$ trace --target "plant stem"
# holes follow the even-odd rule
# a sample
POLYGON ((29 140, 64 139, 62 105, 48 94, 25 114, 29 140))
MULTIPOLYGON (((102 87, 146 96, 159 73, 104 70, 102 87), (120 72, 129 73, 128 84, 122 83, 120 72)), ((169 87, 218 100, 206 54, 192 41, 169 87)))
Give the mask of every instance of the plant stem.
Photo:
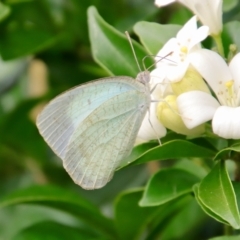
POLYGON ((218 52, 223 58, 224 56, 224 51, 222 41, 221 35, 220 34, 218 35, 214 35, 212 36, 216 44, 218 52))
POLYGON ((233 229, 230 225, 226 225, 225 223, 224 228, 224 236, 229 236, 233 234, 233 229))
POLYGON ((235 172, 234 177, 234 179, 232 180, 239 182, 240 180, 240 154, 238 153, 231 159, 235 162, 236 166, 235 172))

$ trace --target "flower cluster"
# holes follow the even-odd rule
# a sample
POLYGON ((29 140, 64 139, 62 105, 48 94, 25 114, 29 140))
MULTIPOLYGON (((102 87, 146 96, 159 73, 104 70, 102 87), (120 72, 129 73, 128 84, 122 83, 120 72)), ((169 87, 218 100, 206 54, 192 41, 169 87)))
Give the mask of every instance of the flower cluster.
MULTIPOLYGON (((140 129, 138 137, 145 141, 165 136, 167 128, 178 133, 190 136, 198 136, 205 132, 205 123, 211 121, 213 133, 223 138, 230 139, 240 139, 240 53, 236 54, 228 63, 225 60, 220 39, 222 30, 222 0, 179 0, 179 2, 185 5, 195 14, 182 28, 177 34, 175 38, 171 38, 156 55, 156 67, 151 73, 151 86, 153 90, 152 95, 153 102, 150 108, 150 113, 145 118, 140 129), (215 40, 218 52, 202 48, 200 43, 209 36, 215 40), (203 25, 198 28, 197 23, 198 19, 203 25), (167 56, 164 60, 159 60, 159 56, 163 57, 167 56)), ((173 0, 156 0, 154 4, 161 7, 176 1, 173 0)))

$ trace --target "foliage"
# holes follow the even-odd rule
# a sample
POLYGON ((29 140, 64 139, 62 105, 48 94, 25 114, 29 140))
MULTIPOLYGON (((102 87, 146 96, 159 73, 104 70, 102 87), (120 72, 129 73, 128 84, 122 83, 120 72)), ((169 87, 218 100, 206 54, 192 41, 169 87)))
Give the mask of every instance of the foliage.
MULTIPOLYGON (((63 168, 60 161, 49 148, 39 134, 35 125, 36 116, 44 103, 63 91, 90 80, 109 75, 123 75, 135 77, 139 71, 124 33, 125 29, 130 31, 134 39, 133 43, 138 59, 143 59, 146 55, 156 54, 169 38, 173 37, 190 16, 190 12, 178 4, 161 9, 156 8, 152 2, 146 0, 109 2, 107 5, 95 0, 84 1, 72 0, 63 1, 45 0, 5 0, 0 5, 0 53, 3 60, 0 63, 0 191, 0 239, 28 240, 33 239, 152 239, 170 240, 175 239, 210 239, 215 240, 238 239, 238 236, 220 236, 230 234, 239 234, 240 222, 239 214, 240 200, 239 167, 229 160, 239 161, 239 140, 225 140, 212 135, 191 138, 168 131, 167 135, 161 139, 161 146, 155 140, 136 146, 109 184, 101 190, 86 191, 74 184, 63 168)), ((224 16, 225 22, 223 36, 225 51, 228 51, 228 45, 234 42, 240 50, 239 36, 240 4, 235 0, 224 1, 224 16)), ((212 42, 208 40, 203 43, 212 47, 212 42)), ((146 66, 153 64, 150 60, 145 62, 146 66)))

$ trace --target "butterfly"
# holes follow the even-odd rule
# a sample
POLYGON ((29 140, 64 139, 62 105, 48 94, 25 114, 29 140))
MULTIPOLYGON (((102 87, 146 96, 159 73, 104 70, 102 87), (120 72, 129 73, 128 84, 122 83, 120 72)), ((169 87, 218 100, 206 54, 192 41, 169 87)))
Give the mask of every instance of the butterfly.
POLYGON ((151 98, 149 83, 150 75, 149 71, 143 71, 138 74, 136 79, 124 76, 120 76, 104 78, 84 84, 80 85, 61 94, 52 100, 43 110, 37 118, 37 126, 44 139, 56 154, 62 159, 64 167, 75 183, 86 189, 97 189, 102 187, 111 180, 115 170, 119 167, 124 159, 130 155, 142 122, 150 106, 151 98))

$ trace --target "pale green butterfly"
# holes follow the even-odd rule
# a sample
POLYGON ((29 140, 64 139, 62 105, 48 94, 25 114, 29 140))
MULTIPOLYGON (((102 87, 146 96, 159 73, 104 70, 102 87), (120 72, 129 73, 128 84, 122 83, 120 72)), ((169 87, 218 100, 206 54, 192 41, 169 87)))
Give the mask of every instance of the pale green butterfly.
POLYGON ((124 159, 130 155, 142 122, 150 105, 151 100, 149 83, 150 77, 149 71, 144 71, 139 73, 135 79, 124 76, 109 77, 83 84, 67 91, 54 98, 43 110, 39 115, 37 119, 37 126, 44 139, 57 155, 62 159, 64 167, 75 183, 86 189, 97 189, 102 187, 111 180, 115 170, 119 167, 124 159))

